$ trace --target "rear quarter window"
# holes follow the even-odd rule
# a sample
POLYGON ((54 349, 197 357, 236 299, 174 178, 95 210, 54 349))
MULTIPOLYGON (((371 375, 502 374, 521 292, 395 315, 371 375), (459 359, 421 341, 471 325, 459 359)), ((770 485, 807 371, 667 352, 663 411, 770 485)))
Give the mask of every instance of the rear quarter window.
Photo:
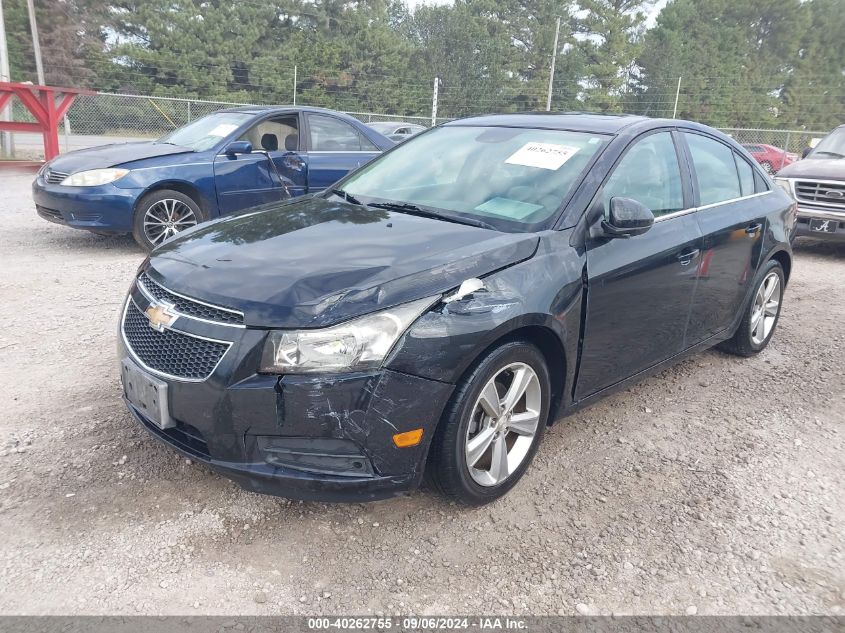
POLYGON ((735 153, 734 156, 740 180, 741 190, 743 196, 750 195, 756 192, 756 187, 754 177, 754 169, 741 156, 735 153))

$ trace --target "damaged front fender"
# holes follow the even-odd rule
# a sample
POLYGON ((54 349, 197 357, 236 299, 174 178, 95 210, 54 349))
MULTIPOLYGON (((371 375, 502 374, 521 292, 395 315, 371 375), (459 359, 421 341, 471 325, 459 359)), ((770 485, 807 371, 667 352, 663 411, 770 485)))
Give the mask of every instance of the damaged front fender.
MULTIPOLYGON (((559 343, 554 349, 547 345, 541 350, 546 356, 564 354, 563 362, 568 367, 574 367, 581 321, 583 256, 568 245, 570 231, 550 231, 543 235, 534 257, 482 278, 483 287, 466 294, 458 292, 418 319, 397 344, 386 364, 390 369, 456 385, 475 359, 499 341, 521 331, 527 335, 541 329, 552 333, 559 343)), ((567 371, 565 379, 571 380, 572 371, 567 371)))

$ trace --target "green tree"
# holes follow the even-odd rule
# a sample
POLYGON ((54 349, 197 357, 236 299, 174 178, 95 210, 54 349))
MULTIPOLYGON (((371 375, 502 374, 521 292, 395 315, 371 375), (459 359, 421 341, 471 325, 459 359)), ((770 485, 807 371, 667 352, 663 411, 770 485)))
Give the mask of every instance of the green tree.
POLYGON ((794 64, 789 71, 783 93, 783 117, 789 126, 824 131, 842 123, 845 118, 845 35, 845 14, 841 0, 813 0, 804 5, 804 9, 809 15, 809 27, 804 29, 794 64))
MULTIPOLYGON (((107 6, 92 0, 67 0, 60 2, 45 0, 35 0, 35 8, 46 84, 67 87, 90 87, 96 85, 98 72, 104 62, 105 33, 101 26, 107 12, 107 6)), ((26 0, 4 0, 4 7, 10 62, 10 70, 13 81, 38 81, 26 0)))
POLYGON ((776 125, 781 114, 780 94, 788 75, 801 32, 807 27, 806 13, 798 0, 674 0, 659 15, 656 27, 646 34, 639 62, 642 72, 640 80, 640 104, 643 112, 657 116, 671 116, 678 77, 682 77, 678 116, 718 126, 757 127, 776 125))
POLYGON ((642 36, 644 32, 648 9, 654 3, 650 0, 580 0, 579 5, 585 13, 574 21, 576 32, 579 36, 576 51, 582 58, 585 68, 583 100, 588 109, 601 111, 618 112, 626 108, 626 96, 630 93, 633 83, 636 59, 640 53, 642 36))

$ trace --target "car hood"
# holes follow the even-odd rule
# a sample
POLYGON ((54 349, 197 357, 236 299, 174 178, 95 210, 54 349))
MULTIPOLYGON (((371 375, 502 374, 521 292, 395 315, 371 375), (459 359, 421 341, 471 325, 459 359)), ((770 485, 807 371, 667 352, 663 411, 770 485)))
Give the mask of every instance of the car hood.
POLYGON ((324 327, 362 314, 449 291, 466 279, 481 276, 531 257, 540 239, 534 234, 506 233, 439 220, 374 209, 317 198, 307 198, 204 224, 154 250, 147 272, 165 287, 193 298, 243 311, 246 325, 260 327, 324 327))
POLYGON ((845 180, 845 159, 816 159, 808 158, 796 162, 789 165, 780 170, 777 175, 778 177, 793 178, 810 178, 834 180, 845 180))
POLYGON ((111 167, 139 160, 168 155, 193 152, 190 148, 149 141, 112 144, 72 151, 55 158, 50 163, 50 169, 67 173, 74 173, 87 170, 111 167))

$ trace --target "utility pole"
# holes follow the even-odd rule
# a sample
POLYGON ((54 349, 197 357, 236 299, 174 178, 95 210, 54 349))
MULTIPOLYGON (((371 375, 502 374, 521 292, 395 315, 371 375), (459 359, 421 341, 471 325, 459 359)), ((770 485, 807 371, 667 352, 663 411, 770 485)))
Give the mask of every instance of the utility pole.
POLYGON ((433 84, 433 97, 432 101, 431 124, 432 127, 436 126, 436 122, 437 114, 438 103, 439 77, 435 77, 433 84))
POLYGON ((677 86, 672 119, 676 118, 678 105, 681 82, 682 77, 679 75, 677 86))
POLYGON ((293 79, 293 104, 295 107, 296 103, 296 99, 297 79, 297 67, 295 64, 294 68, 293 79))
POLYGON ((34 0, 27 0, 27 3, 32 40, 36 66, 38 85, 45 85, 44 73, 43 68, 40 45, 37 26, 34 4, 34 0))
MULTIPOLYGON (((36 14, 34 4, 34 0, 27 0, 27 4, 33 48, 36 66, 37 80, 39 85, 46 85, 43 67, 40 43, 38 32, 36 14)), ((65 151, 69 151, 70 124, 66 115, 63 120, 65 143, 65 151)))
POLYGON ((550 74, 546 106, 546 111, 550 111, 551 107, 552 93, 556 62, 556 58, 558 49, 559 33, 561 21, 561 17, 559 15, 557 18, 555 35, 552 56, 550 74))
MULTIPOLYGON (((0 81, 5 82, 11 81, 5 26, 3 12, 3 0, 0 0, 0 81)), ((12 157, 14 153, 12 136, 11 132, 0 132, 0 156, 12 157)), ((7 121, 11 120, 11 105, 9 102, 0 113, 0 121, 7 121)))

